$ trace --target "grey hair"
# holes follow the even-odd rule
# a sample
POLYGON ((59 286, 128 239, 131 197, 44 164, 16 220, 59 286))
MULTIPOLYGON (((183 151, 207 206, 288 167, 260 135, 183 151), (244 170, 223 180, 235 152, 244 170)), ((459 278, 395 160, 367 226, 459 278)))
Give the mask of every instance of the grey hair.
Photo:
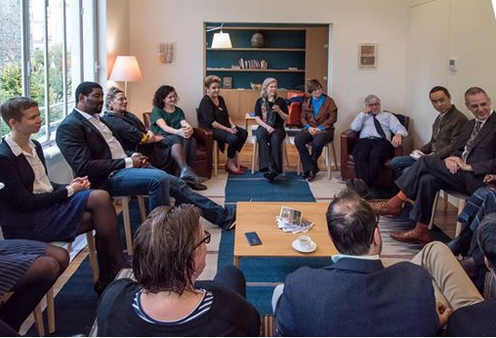
POLYGON ((378 101, 376 102, 381 103, 381 100, 375 95, 371 94, 367 96, 364 101, 366 105, 370 104, 373 101, 378 101))

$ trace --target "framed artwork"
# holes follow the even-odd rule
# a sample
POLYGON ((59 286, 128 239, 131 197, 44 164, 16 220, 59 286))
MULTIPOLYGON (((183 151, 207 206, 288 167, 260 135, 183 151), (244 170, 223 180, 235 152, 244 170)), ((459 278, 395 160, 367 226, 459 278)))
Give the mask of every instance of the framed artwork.
POLYGON ((232 89, 232 77, 224 77, 222 78, 223 88, 226 89, 232 89))
POLYGON ((371 43, 361 43, 363 44, 359 44, 358 59, 358 67, 361 68, 376 68, 377 66, 377 44, 371 43))

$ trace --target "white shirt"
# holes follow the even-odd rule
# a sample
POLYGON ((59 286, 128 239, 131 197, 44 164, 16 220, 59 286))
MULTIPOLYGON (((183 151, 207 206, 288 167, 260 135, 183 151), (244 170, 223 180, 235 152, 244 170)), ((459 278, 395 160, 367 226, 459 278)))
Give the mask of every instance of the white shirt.
POLYGON ((340 259, 347 258, 365 260, 380 260, 380 259, 379 255, 364 255, 360 256, 343 254, 335 254, 337 255, 332 255, 332 257, 331 258, 334 263, 338 262, 340 259))
MULTIPOLYGON (((31 149, 31 155, 29 152, 25 151, 12 139, 10 134, 5 137, 5 141, 9 146, 16 157, 17 157, 23 154, 30 165, 33 171, 35 178, 33 184, 33 194, 51 193, 54 190, 46 172, 45 167, 42 162, 37 153, 35 144, 29 139, 29 145, 31 149)), ((72 196, 74 192, 73 188, 69 186, 65 186, 68 191, 68 197, 72 196)))
POLYGON ((79 113, 91 123, 101 134, 105 140, 109 148, 111 153, 112 159, 125 159, 125 168, 133 168, 133 162, 131 158, 127 156, 122 146, 105 123, 101 122, 99 115, 92 115, 84 112, 75 108, 75 110, 79 113))

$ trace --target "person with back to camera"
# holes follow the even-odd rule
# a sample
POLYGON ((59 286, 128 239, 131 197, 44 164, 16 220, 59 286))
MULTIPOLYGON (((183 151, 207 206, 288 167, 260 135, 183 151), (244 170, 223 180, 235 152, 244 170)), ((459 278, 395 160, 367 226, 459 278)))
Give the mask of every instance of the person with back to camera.
POLYGON ((283 286, 278 286, 274 293, 276 334, 283 336, 434 336, 439 328, 444 326, 451 312, 436 301, 432 281, 426 270, 409 262, 401 262, 384 268, 379 256, 382 250, 382 241, 378 223, 379 219, 365 200, 352 191, 346 190, 337 195, 330 204, 326 214, 328 232, 339 254, 332 257, 334 264, 320 269, 303 267, 288 275, 283 286))
POLYGON ((193 135, 193 127, 186 121, 184 111, 177 106, 178 96, 173 86, 163 85, 158 88, 154 95, 153 101, 153 105, 150 123, 151 132, 164 136, 164 143, 171 147, 172 155, 181 170, 180 177, 192 188, 196 190, 205 190, 207 187, 201 184, 203 180, 194 173, 191 167, 195 160, 197 143, 193 135))
POLYGON ((99 278, 95 285, 95 292, 100 293, 111 282, 119 270, 127 265, 123 252, 120 240, 116 213, 108 193, 102 190, 90 190, 90 183, 87 177, 77 177, 68 185, 55 184, 49 180, 42 148, 40 143, 30 138, 32 134, 38 133, 42 124, 38 103, 30 98, 14 97, 3 103, 0 109, 2 117, 12 131, 0 144, 0 181, 6 185, 0 192, 0 221, 4 237, 8 239, 27 239, 45 242, 60 241, 73 241, 76 236, 92 230, 96 231, 95 239, 100 273, 99 278))
POLYGON ((213 281, 196 281, 206 265, 207 244, 210 240, 210 234, 204 230, 200 222, 200 210, 190 205, 182 205, 174 208, 160 207, 155 209, 137 231, 134 242, 133 271, 136 281, 129 279, 120 279, 111 284, 102 297, 97 310, 98 328, 98 336, 258 336, 260 332, 260 316, 253 306, 244 299, 246 286, 244 277, 240 270, 233 266, 229 266, 218 272, 213 281))
POLYGON ((276 177, 283 172, 283 164, 282 143, 286 135, 284 124, 288 117, 288 109, 284 99, 280 98, 277 93, 278 88, 277 79, 268 77, 263 81, 262 86, 261 97, 256 101, 255 108, 255 119, 259 126, 254 133, 257 139, 259 146, 259 171, 264 172, 264 176, 269 182, 273 183, 276 177))
POLYGON ((237 174, 244 174, 243 168, 238 161, 238 154, 243 147, 247 138, 248 134, 246 130, 234 124, 230 117, 223 97, 219 95, 220 89, 220 78, 214 75, 210 75, 205 78, 204 83, 206 90, 206 94, 201 101, 198 110, 198 118, 200 127, 205 129, 212 130, 214 139, 219 143, 219 149, 223 150, 226 142, 228 144, 227 155, 227 161, 225 165, 226 172, 237 174))
POLYGON ((105 106, 106 110, 102 118, 103 121, 113 129, 118 136, 122 143, 123 148, 127 151, 141 153, 148 157, 150 164, 171 174, 175 174, 176 166, 171 155, 170 147, 162 142, 164 136, 156 135, 151 131, 147 130, 145 126, 137 116, 127 110, 127 99, 123 91, 116 87, 111 87, 108 91, 105 100, 105 106))
POLYGON ((334 125, 337 120, 338 109, 333 99, 323 93, 323 87, 317 79, 311 79, 307 86, 307 91, 310 95, 303 101, 302 106, 301 121, 303 128, 295 137, 295 145, 297 149, 302 163, 304 176, 308 181, 312 181, 316 176, 319 171, 318 164, 318 160, 325 145, 333 141, 334 133, 334 125), (307 145, 310 143, 312 147, 312 154, 310 155, 307 145))

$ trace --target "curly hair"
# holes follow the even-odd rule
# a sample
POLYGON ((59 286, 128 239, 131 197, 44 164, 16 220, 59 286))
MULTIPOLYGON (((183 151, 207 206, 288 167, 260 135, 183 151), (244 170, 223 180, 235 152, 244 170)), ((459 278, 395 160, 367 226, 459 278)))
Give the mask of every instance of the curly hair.
POLYGON ((164 103, 164 99, 172 92, 176 92, 175 88, 171 86, 167 85, 161 85, 157 90, 154 95, 153 102, 153 106, 163 109, 165 105, 164 103))
POLYGON ((154 209, 145 222, 140 226, 135 235, 134 242, 133 265, 133 272, 137 281, 147 292, 156 293, 164 291, 173 292, 180 295, 186 291, 194 290, 192 278, 195 271, 194 254, 197 247, 201 211, 196 207, 186 204, 182 204, 173 208, 162 206, 154 209))

